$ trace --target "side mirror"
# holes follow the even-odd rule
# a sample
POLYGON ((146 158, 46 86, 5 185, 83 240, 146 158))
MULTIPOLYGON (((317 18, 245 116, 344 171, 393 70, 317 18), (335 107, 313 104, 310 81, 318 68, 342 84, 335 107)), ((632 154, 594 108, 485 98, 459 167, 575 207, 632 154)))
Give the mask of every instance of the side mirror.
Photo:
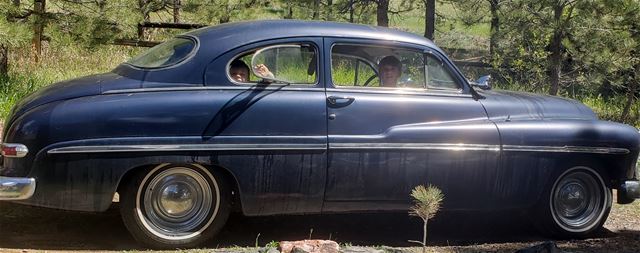
POLYGON ((489 90, 491 89, 491 85, 490 82, 491 76, 490 75, 486 75, 479 78, 475 81, 470 81, 470 84, 475 87, 477 87, 483 90, 489 90))

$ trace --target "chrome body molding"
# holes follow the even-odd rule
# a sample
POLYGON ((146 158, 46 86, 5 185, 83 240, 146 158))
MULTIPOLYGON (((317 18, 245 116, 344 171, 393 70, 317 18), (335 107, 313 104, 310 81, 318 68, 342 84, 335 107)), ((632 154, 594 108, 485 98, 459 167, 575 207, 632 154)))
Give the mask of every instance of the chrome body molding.
POLYGON ((453 143, 331 143, 329 146, 330 149, 343 149, 347 150, 354 149, 387 149, 410 150, 441 150, 464 151, 500 151, 500 145, 475 144, 453 143))
POLYGON ((503 151, 524 152, 540 152, 563 153, 583 153, 606 154, 626 154, 630 153, 630 150, 625 148, 599 147, 572 146, 532 146, 510 145, 503 145, 502 149, 503 151))
POLYGON ((199 91, 232 90, 230 91, 238 90, 243 91, 247 90, 286 91, 311 91, 322 92, 326 91, 323 88, 316 85, 292 86, 281 85, 275 84, 271 84, 268 86, 255 86, 257 85, 249 86, 245 85, 231 86, 213 86, 191 87, 178 87, 144 88, 122 89, 117 89, 105 91, 101 94, 124 94, 131 93, 154 92, 162 92, 185 91, 199 91))
POLYGON ((323 151, 327 149, 327 144, 177 144, 175 145, 115 145, 93 146, 73 146, 50 149, 47 153, 50 154, 62 154, 85 153, 103 153, 126 152, 152 152, 160 151, 164 152, 173 151, 234 151, 257 150, 312 150, 323 151))
POLYGON ((0 176, 0 200, 22 200, 30 198, 35 192, 36 182, 34 178, 4 177, 0 176))
POLYGON ((500 145, 480 144, 454 143, 388 143, 373 142, 369 143, 343 143, 319 144, 283 143, 263 144, 162 144, 156 145, 152 144, 146 145, 100 145, 70 146, 51 149, 46 153, 53 154, 94 153, 131 152, 180 151, 221 151, 264 150, 311 150, 322 151, 327 149, 342 150, 390 150, 440 150, 463 151, 484 151, 531 152, 568 153, 620 154, 628 154, 630 150, 623 148, 597 147, 569 146, 535 146, 503 145, 501 149, 500 145))

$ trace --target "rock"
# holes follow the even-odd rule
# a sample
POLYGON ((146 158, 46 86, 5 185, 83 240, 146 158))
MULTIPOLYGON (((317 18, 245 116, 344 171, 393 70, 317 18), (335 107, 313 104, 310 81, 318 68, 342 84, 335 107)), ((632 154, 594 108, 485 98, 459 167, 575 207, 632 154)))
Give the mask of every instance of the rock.
POLYGON ((283 241, 279 243, 281 253, 339 253, 339 247, 337 243, 333 241, 327 240, 305 240, 301 241, 283 241))
POLYGON ((259 248, 258 253, 280 253, 280 252, 277 248, 273 247, 265 247, 260 249, 259 248))
POLYGON ((340 250, 340 253, 385 253, 385 251, 381 249, 377 249, 364 247, 355 246, 351 246, 340 250))
POLYGON ((562 252, 557 246, 555 242, 551 242, 549 241, 534 246, 516 251, 516 253, 562 253, 562 252))

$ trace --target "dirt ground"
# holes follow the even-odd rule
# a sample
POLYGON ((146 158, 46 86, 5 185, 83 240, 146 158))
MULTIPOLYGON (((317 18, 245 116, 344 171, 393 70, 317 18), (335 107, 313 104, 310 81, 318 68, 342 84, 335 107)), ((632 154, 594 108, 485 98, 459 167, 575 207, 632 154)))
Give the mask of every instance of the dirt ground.
MULTIPOLYGON (((421 238, 421 221, 402 212, 397 214, 318 215, 258 217, 233 216, 218 237, 203 249, 192 252, 258 252, 256 245, 263 246, 272 241, 312 239, 333 239, 343 246, 360 245, 392 252, 399 250, 409 252, 418 252, 419 248, 407 241, 421 238)), ((0 201, 0 252, 18 252, 135 251, 143 250, 128 233, 122 222, 116 205, 105 213, 79 213, 24 206, 0 201)), ((429 252, 510 252, 548 240, 540 235, 532 228, 530 220, 525 213, 506 212, 456 212, 440 213, 429 225, 429 252)), ((640 252, 640 202, 625 206, 615 205, 603 231, 592 238, 583 240, 557 241, 559 247, 566 252, 640 252)))

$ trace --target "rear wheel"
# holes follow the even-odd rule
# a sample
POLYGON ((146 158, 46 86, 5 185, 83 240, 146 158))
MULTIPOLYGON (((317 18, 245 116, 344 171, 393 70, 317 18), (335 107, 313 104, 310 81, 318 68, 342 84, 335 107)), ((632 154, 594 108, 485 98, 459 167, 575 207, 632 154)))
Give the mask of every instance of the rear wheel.
POLYGON ((540 220, 544 222, 543 227, 544 231, 553 235, 563 237, 585 237, 600 229, 606 220, 610 211, 612 203, 612 196, 611 191, 606 185, 600 173, 590 167, 578 166, 569 169, 560 174, 546 191, 544 197, 539 206, 539 211, 541 214, 540 220))
POLYGON ((199 165, 184 165, 162 164, 147 172, 137 174, 125 187, 121 201, 121 214, 127 228, 136 240, 152 248, 179 248, 194 247, 213 237, 221 228, 227 220, 229 213, 229 189, 220 175, 199 165))

